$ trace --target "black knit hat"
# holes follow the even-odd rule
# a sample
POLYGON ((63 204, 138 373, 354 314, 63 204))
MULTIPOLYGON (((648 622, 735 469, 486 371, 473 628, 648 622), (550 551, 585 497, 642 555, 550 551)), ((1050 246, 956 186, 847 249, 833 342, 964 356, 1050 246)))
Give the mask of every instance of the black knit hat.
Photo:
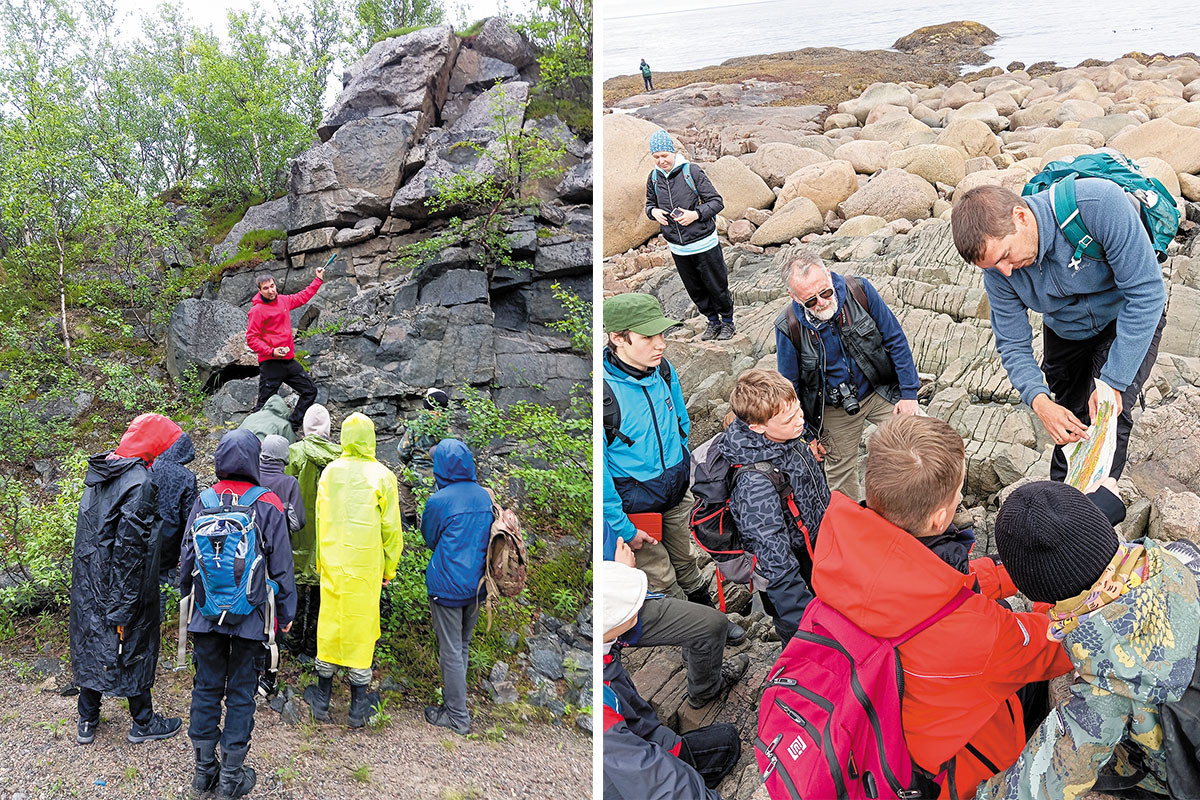
POLYGON ((1095 504, 1077 489, 1060 482, 1044 481, 1025 485, 1013 491, 1001 508, 995 523, 996 544, 1003 563, 1017 588, 1034 602, 1055 602, 1078 595, 1091 587, 1099 578, 1117 552, 1119 539, 1113 527, 1095 504))

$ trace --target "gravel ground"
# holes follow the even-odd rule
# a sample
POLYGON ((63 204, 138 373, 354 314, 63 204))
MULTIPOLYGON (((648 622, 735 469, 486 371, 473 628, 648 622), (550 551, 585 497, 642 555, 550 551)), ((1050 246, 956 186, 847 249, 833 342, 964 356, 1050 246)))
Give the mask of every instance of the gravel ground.
MULTIPOLYGON (((393 719, 379 730, 354 731, 342 724, 285 725, 272 709, 259 706, 247 765, 258 770, 259 785, 248 797, 296 800, 374 800, 378 798, 429 798, 439 800, 588 798, 591 792, 591 738, 570 729, 532 722, 524 725, 492 719, 475 719, 473 731, 483 736, 473 741, 427 724, 419 707, 388 708, 393 719)), ((186 731, 191 675, 160 672, 154 690, 156 710, 184 719, 184 731, 173 739, 134 745, 124 741, 131 720, 121 699, 106 698, 95 743, 87 747, 75 744, 76 698, 61 696, 62 676, 31 684, 19 682, 20 663, 6 659, 0 679, 0 800, 39 800, 51 798, 128 798, 174 800, 187 797, 194 763, 186 731)), ((344 679, 333 694, 334 719, 345 720, 348 692, 344 679)))

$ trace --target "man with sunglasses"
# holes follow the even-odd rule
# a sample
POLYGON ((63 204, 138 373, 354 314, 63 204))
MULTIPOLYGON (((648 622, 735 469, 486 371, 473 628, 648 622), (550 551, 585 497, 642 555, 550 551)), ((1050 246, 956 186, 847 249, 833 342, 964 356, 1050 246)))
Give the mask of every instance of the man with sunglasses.
POLYGON ((917 400, 918 378, 910 347, 897 319, 868 280, 856 277, 846 278, 827 269, 818 258, 804 254, 788 260, 781 272, 791 301, 775 320, 778 371, 790 380, 795 387, 803 409, 809 436, 817 437, 813 450, 824 463, 829 487, 860 501, 862 489, 858 473, 858 453, 866 421, 879 425, 894 414, 919 414, 917 400))

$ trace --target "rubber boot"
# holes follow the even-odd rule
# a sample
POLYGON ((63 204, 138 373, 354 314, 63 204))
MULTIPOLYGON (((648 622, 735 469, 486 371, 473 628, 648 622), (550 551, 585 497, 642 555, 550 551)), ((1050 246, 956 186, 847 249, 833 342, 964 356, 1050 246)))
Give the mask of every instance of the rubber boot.
POLYGON ((372 710, 379 702, 378 694, 370 692, 368 685, 358 686, 351 684, 351 702, 349 714, 349 725, 353 728, 360 728, 364 726, 367 720, 372 714, 372 710))
POLYGON ((195 759, 195 772, 191 787, 192 791, 191 798, 197 798, 216 789, 219 779, 220 766, 216 756, 217 740, 192 740, 195 759))
POLYGON ((304 700, 309 703, 313 717, 319 721, 326 722, 330 719, 329 712, 333 680, 333 676, 325 677, 318 676, 317 684, 308 686, 304 691, 304 700))
POLYGON ((257 780, 255 771, 251 768, 243 767, 244 760, 248 752, 248 746, 234 750, 222 750, 222 762, 220 768, 220 777, 216 792, 216 800, 234 800, 245 796, 255 787, 257 780))

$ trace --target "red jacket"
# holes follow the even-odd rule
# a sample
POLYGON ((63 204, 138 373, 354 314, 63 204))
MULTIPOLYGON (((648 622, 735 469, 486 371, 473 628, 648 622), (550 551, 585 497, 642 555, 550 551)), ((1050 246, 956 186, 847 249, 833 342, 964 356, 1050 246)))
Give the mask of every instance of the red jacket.
MULTIPOLYGON (((1034 613, 1012 613, 982 594, 974 595, 952 613, 898 648, 904 674, 903 723, 907 745, 916 763, 936 775, 952 757, 958 796, 973 797, 978 783, 1013 764, 1025 745, 1021 705, 1014 692, 1026 683, 1050 679, 1072 670, 1072 663, 1061 645, 1046 638, 1047 616, 1034 613)), ((822 523, 815 552, 812 585, 816 595, 870 634, 881 637, 897 637, 947 604, 963 586, 974 586, 976 575, 962 575, 908 533, 835 491, 822 523)), ((948 780, 940 796, 949 797, 948 780)))
POLYGON ((259 363, 274 358, 273 351, 275 347, 285 346, 289 349, 282 359, 293 359, 295 354, 293 333, 289 311, 303 305, 310 300, 324 282, 319 278, 314 278, 310 285, 298 293, 287 295, 279 294, 274 301, 267 302, 263 300, 260 293, 254 296, 248 318, 246 337, 247 345, 257 354, 259 363))

